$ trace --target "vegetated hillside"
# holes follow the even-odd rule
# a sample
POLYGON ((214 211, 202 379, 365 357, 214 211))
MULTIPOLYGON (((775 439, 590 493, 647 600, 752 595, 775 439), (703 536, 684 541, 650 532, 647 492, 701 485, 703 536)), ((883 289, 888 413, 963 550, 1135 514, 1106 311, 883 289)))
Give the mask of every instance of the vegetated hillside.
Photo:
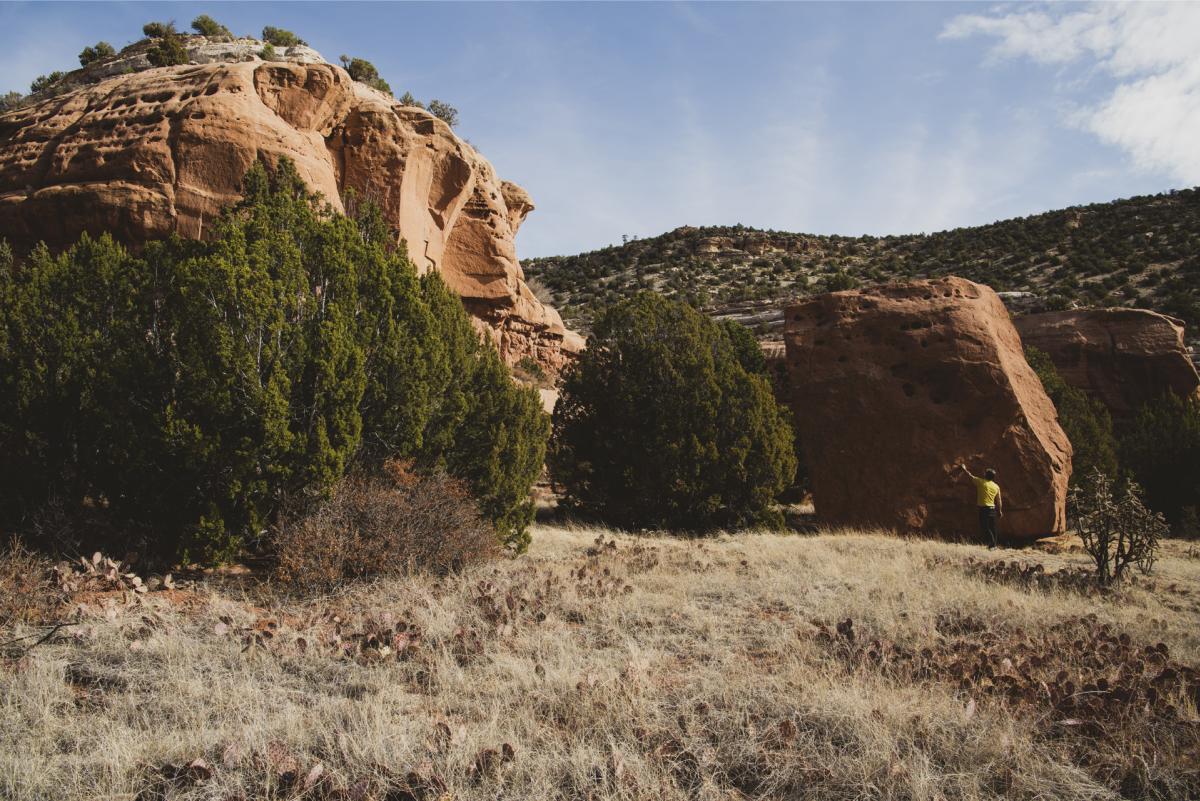
MULTIPOLYGON (((525 260, 525 274, 545 288, 545 295, 572 325, 586 329, 597 309, 642 289, 652 289, 717 312, 734 304, 777 306, 779 300, 811 293, 875 283, 954 274, 987 284, 1000 292, 1033 293, 1005 297, 1023 310, 1049 310, 1080 306, 1133 306, 1157 310, 1183 319, 1193 330, 1200 322, 1200 188, 1067 209, 931 234, 873 237, 822 236, 755 229, 741 225, 703 228, 683 227, 654 238, 642 239, 579 255, 525 260)), ((753 313, 741 317, 754 322, 753 313)))
POLYGON ((1115 591, 1095 591, 1080 554, 1007 553, 998 560, 981 548, 844 531, 806 537, 748 534, 705 541, 542 527, 528 556, 472 567, 459 576, 416 576, 348 586, 333 595, 289 600, 246 576, 184 575, 175 588, 125 591, 129 579, 78 570, 65 609, 80 609, 76 625, 57 631, 21 624, 5 642, 0 671, 0 795, 15 800, 91 798, 518 799, 670 800, 903 798, 1016 799, 1196 798, 1200 788, 1196 710, 1200 565, 1181 542, 1170 542, 1151 576, 1115 591))

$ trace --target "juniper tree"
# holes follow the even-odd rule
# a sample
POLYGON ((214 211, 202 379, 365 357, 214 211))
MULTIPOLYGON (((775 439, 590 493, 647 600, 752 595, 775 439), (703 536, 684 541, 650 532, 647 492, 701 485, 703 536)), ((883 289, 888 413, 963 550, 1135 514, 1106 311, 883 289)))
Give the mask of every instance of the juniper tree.
POLYGON ((689 306, 643 292, 602 312, 580 362, 568 372, 555 410, 549 462, 553 479, 565 494, 565 506, 623 527, 654 527, 702 531, 724 526, 780 523, 780 516, 771 503, 791 483, 796 467, 791 429, 785 412, 776 404, 766 378, 743 368, 731 339, 721 327, 689 306))
POLYGON ((534 392, 514 385, 494 349, 480 340, 459 300, 434 277, 420 281, 402 249, 396 249, 378 211, 365 204, 354 219, 333 212, 310 193, 292 165, 284 160, 273 172, 258 163, 244 178, 243 199, 220 218, 208 243, 172 239, 147 243, 139 254, 130 253, 108 236, 85 237, 62 255, 38 248, 16 269, 1 264, 0 373, 0 518, 10 526, 55 498, 75 513, 87 509, 104 516, 123 544, 208 562, 233 555, 259 535, 287 500, 323 498, 354 461, 369 467, 391 457, 411 458, 465 479, 504 539, 520 548, 530 516, 528 491, 539 469, 548 425, 534 392))

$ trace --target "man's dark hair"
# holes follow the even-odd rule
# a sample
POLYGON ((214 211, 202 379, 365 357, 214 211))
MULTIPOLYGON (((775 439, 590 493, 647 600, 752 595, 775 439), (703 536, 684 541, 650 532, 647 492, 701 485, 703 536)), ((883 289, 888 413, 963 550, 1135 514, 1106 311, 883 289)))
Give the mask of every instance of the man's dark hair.
POLYGON ((984 475, 987 480, 994 480, 996 476, 996 471, 990 468, 985 470, 984 475))

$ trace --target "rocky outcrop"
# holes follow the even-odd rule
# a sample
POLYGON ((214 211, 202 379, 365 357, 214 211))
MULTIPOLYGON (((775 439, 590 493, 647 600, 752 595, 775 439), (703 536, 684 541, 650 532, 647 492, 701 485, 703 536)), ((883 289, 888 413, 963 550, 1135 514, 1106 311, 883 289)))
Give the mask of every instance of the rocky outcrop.
MULTIPOLYGON (((228 40, 218 40, 196 35, 186 34, 180 37, 190 63, 197 64, 260 61, 268 43, 251 37, 241 37, 228 40)), ((154 40, 146 40, 143 44, 135 45, 124 49, 114 57, 95 62, 80 70, 82 78, 90 82, 152 68, 148 55, 154 40)), ((287 62, 303 64, 326 62, 320 53, 307 45, 270 46, 272 62, 287 62)))
POLYGON ((1005 498, 1001 534, 1013 540, 1029 540, 1065 530, 1065 497, 1071 466, 1071 447, 1057 420, 1055 409, 1023 355, 1021 342, 1000 299, 991 289, 962 279, 949 278, 822 295, 786 309, 785 338, 790 387, 798 433, 810 472, 817 513, 822 519, 839 524, 874 526, 975 538, 978 530, 972 486, 954 470, 963 461, 977 474, 994 466, 1005 498))
POLYGON ((1182 397, 1196 397, 1200 391, 1200 379, 1185 345, 1183 324, 1178 320, 1149 310, 1131 309, 1095 309, 1052 312, 1020 316, 1013 320, 1025 345, 1035 347, 1048 355, 1065 381, 1100 400, 1115 418, 1133 415, 1141 405, 1166 393, 1173 393, 1182 397))
POLYGON ((554 373, 582 347, 582 339, 565 328, 557 312, 539 301, 525 283, 512 239, 533 204, 523 189, 498 179, 490 163, 434 116, 352 80, 342 68, 324 63, 265 62, 257 60, 157 68, 120 76, 0 116, 0 230, 17 248, 44 241, 54 249, 67 245, 84 232, 110 231, 130 244, 173 233, 200 238, 224 206, 238 199, 241 178, 256 159, 290 158, 309 185, 340 211, 347 189, 378 203, 420 271, 439 270, 512 364, 527 356, 554 373))

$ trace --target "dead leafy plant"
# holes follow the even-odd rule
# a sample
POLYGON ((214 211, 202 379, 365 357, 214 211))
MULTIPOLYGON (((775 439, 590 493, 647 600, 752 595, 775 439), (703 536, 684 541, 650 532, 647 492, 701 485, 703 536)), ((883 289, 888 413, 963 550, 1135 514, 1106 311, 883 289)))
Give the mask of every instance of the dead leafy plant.
POLYGON ((64 595, 54 580, 53 569, 48 560, 26 548, 20 540, 13 538, 0 552, 0 632, 17 623, 37 625, 44 624, 54 619, 64 600, 64 595))
POLYGON ((1040 562, 1022 562, 1018 560, 983 560, 969 557, 963 562, 968 573, 994 582, 1031 590, 1065 590, 1086 595, 1104 594, 1110 587, 1097 583, 1093 572, 1083 567, 1069 567, 1048 571, 1040 562))
POLYGON ((1042 740, 1061 743, 1072 751, 1076 762, 1128 797, 1169 798, 1196 797, 1200 790, 1200 765, 1193 760, 1200 751, 1200 728, 1194 718, 1200 702, 1200 670, 1172 660, 1166 644, 1143 645, 1092 615, 1065 620, 1033 633, 969 615, 943 614, 936 619, 937 642, 920 650, 883 639, 860 636, 850 618, 832 627, 818 621, 816 638, 854 669, 871 669, 901 683, 938 682, 953 684, 966 695, 972 712, 977 700, 990 699, 1026 716, 1042 740), (1156 763, 1172 766, 1170 783, 1152 775, 1147 766, 1156 763))
POLYGON ((330 499, 305 515, 285 516, 276 529, 273 545, 275 558, 274 577, 287 586, 304 591, 324 591, 346 580, 427 571, 442 574, 497 556, 501 550, 494 530, 481 516, 464 483, 441 473, 430 476, 415 475, 401 463, 391 463, 383 475, 355 475, 342 480, 330 499))
POLYGON ((60 588, 65 592, 72 595, 84 591, 126 591, 139 594, 158 589, 173 589, 175 585, 172 573, 161 577, 154 576, 145 581, 133 571, 130 562, 107 557, 97 550, 90 559, 81 556, 75 561, 62 561, 53 567, 53 574, 60 588))

